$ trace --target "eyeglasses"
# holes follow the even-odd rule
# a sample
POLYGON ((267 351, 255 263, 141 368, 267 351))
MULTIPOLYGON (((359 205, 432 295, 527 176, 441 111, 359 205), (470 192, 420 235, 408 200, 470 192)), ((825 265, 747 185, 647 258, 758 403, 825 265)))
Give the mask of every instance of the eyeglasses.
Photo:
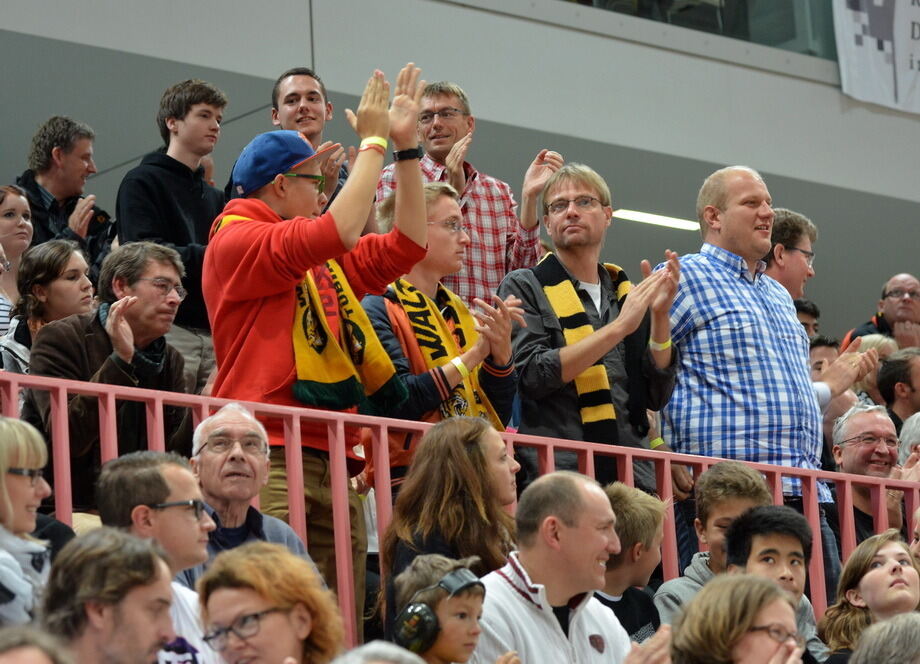
POLYGON ((883 298, 898 299, 902 299, 905 295, 915 302, 920 300, 920 291, 910 291, 899 289, 893 289, 885 294, 883 298))
POLYGON ((453 219, 447 219, 449 220, 427 222, 428 225, 441 225, 449 231, 450 233, 467 232, 469 227, 464 225, 461 220, 453 219))
POLYGON ((26 477, 30 478, 30 484, 33 488, 39 484, 40 480, 44 478, 44 469, 40 468, 8 468, 7 473, 14 475, 26 477))
POLYGON ((579 211, 587 211, 592 210, 601 202, 598 198, 591 196, 583 195, 572 199, 556 199, 547 205, 547 209, 551 214, 558 215, 566 211, 569 207, 570 203, 575 203, 576 207, 579 211))
POLYGON ((271 613, 285 610, 275 607, 255 613, 243 615, 238 618, 228 627, 219 627, 212 630, 202 638, 213 650, 219 652, 227 648, 230 631, 242 640, 255 636, 259 632, 261 619, 271 613))
POLYGON ((899 449, 900 441, 896 438, 887 437, 882 438, 868 434, 862 434, 836 443, 840 446, 853 442, 861 446, 869 446, 873 447, 877 446, 880 441, 884 442, 885 446, 891 450, 895 450, 899 449))
POLYGON ((797 647, 804 647, 805 643, 805 638, 796 632, 791 632, 778 623, 774 623, 767 625, 750 627, 749 632, 764 631, 768 636, 779 643, 784 643, 790 639, 794 641, 797 647))
POLYGON ((0 259, 0 274, 6 273, 11 271, 12 265, 10 261, 4 258, 5 259, 0 259))
POLYGON ((176 501, 154 504, 147 504, 146 506, 152 509, 159 510, 165 509, 171 507, 191 507, 197 521, 200 521, 205 513, 205 503, 200 499, 190 499, 188 500, 176 501))
POLYGON ((318 192, 322 192, 324 189, 326 179, 324 175, 304 174, 296 173, 283 173, 284 177, 302 178, 309 179, 314 181, 318 192))
POLYGON ((806 263, 809 268, 813 267, 813 264, 815 256, 815 252, 806 250, 800 248, 794 247, 786 247, 786 251, 793 251, 798 252, 804 255, 806 260, 806 263))
POLYGON ((157 289, 164 298, 168 296, 171 291, 175 290, 180 302, 185 300, 189 292, 179 284, 176 284, 166 278, 138 278, 137 281, 148 281, 157 289))
POLYGON ((424 125, 431 124, 436 116, 440 116, 441 119, 445 121, 449 121, 461 116, 468 115, 461 109, 450 107, 446 107, 438 111, 427 111, 423 112, 418 115, 418 123, 424 125))
POLYGON ((199 448, 198 452, 205 448, 216 454, 221 454, 230 451, 237 442, 245 454, 250 455, 257 455, 264 454, 266 450, 265 442, 260 438, 255 436, 246 438, 232 438, 220 436, 218 437, 210 438, 199 448))

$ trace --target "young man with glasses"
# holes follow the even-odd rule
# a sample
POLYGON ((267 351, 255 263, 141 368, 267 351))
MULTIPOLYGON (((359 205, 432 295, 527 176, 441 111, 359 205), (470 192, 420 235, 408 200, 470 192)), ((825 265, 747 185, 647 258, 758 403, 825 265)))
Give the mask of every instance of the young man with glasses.
MULTIPOLYGON (((96 311, 74 315, 45 325, 34 338, 29 368, 32 374, 82 381, 182 393, 186 390, 183 357, 164 338, 172 325, 185 294, 181 282, 185 269, 175 249, 150 242, 124 244, 112 251, 103 262, 98 295, 100 306, 96 311)), ((79 510, 94 506, 92 487, 100 465, 100 442, 98 400, 95 396, 70 393, 67 405, 73 498, 73 506, 79 510)), ((117 437, 119 454, 148 448, 146 406, 142 402, 118 400, 116 406, 117 437)), ((187 454, 190 450, 191 424, 185 408, 166 406, 164 410, 164 432, 167 448, 187 454)), ((44 432, 49 441, 54 440, 49 392, 35 389, 26 397, 22 417, 44 432)))
MULTIPOLYGON (((388 414, 394 418, 435 422, 447 417, 465 415, 486 417, 499 432, 510 420, 517 379, 511 351, 511 325, 514 318, 522 322, 519 299, 512 296, 503 301, 495 295, 487 301, 476 300, 477 313, 473 313, 460 298, 442 283, 443 278, 462 270, 470 239, 455 189, 447 183, 431 182, 425 184, 429 249, 425 257, 413 266, 408 273, 391 284, 383 295, 367 295, 362 302, 376 333, 408 391, 409 399, 388 414)), ((397 487, 407 471, 420 435, 390 432, 390 477, 397 487)), ((378 207, 378 222, 387 231, 394 224, 395 194, 391 194, 378 207)), ((368 458, 368 470, 372 470, 372 458, 368 458)))
POLYGON ((209 321, 201 290, 202 265, 211 224, 225 204, 224 193, 205 182, 202 158, 211 154, 219 139, 223 113, 228 99, 218 87, 194 78, 172 85, 162 94, 156 121, 165 147, 143 157, 141 163, 126 174, 119 187, 116 210, 120 243, 147 240, 171 246, 177 250, 187 271, 183 281, 189 295, 166 340, 183 355, 188 393, 201 393, 215 365, 209 321))
MULTIPOLYGON (((675 356, 671 347, 669 309, 680 279, 676 253, 666 252, 667 268, 653 274, 647 261, 642 261, 643 281, 634 288, 620 267, 598 262, 612 217, 610 188, 592 168, 581 164, 566 164, 548 179, 542 198, 543 220, 556 249, 535 267, 514 271, 503 280, 499 292, 502 297, 513 295, 522 301, 525 325, 515 324, 513 334, 513 353, 519 376, 519 392, 522 404, 520 433, 636 447, 649 430, 646 409, 659 410, 668 400, 674 384, 675 356)), ((616 479, 616 465, 613 457, 595 457, 596 476, 604 485, 616 479)), ((536 451, 524 448, 517 453, 526 473, 525 485, 537 478, 536 451)), ((576 470, 578 466, 575 452, 556 452, 556 469, 576 470)))
MULTIPOLYGON (((166 553, 172 577, 207 560, 208 535, 216 526, 205 508, 199 485, 186 460, 176 454, 146 451, 126 455, 108 462, 103 468, 96 487, 100 515, 103 525, 123 529, 143 539, 153 539, 166 553)), ((171 652, 159 654, 159 660, 167 662, 218 662, 220 658, 202 641, 197 594, 174 580, 171 585, 173 598, 170 613, 174 630, 178 637, 168 648, 171 652)))
POLYGON ((881 334, 895 338, 900 348, 920 346, 920 280, 908 273, 900 273, 891 277, 884 285, 877 306, 877 312, 869 321, 847 333, 842 342, 843 347, 847 345, 852 338, 872 334, 881 334))
MULTIPOLYGON (((525 173, 522 205, 519 219, 513 194, 509 184, 475 169, 466 159, 475 128, 475 122, 466 93, 455 83, 441 81, 428 84, 424 89, 418 123, 418 136, 424 151, 420 164, 423 176, 429 182, 447 182, 458 191, 461 210, 469 227, 470 244, 464 258, 463 269, 454 274, 445 276, 444 283, 471 308, 476 297, 489 303, 504 276, 512 270, 534 266, 540 254, 538 218, 536 208, 537 199, 548 177, 562 165, 563 160, 560 154, 545 149, 540 151, 525 173)), ((378 203, 395 190, 394 165, 389 165, 382 173, 377 189, 378 203)))
POLYGON ((920 411, 920 348, 908 347, 897 351, 888 356, 881 364, 878 371, 877 382, 878 389, 887 406, 889 416, 893 422, 899 436, 905 420, 920 411))

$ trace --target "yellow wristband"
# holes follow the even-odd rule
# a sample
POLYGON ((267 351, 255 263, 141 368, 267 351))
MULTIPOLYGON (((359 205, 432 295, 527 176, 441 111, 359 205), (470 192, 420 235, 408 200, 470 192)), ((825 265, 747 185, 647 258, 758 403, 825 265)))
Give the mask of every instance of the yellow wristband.
POLYGON ((470 377, 470 372, 463 362, 459 355, 451 360, 451 364, 453 364, 460 374, 463 379, 470 377))
POLYGON ((662 437, 658 437, 650 442, 650 449, 654 450, 662 446, 667 444, 662 437))
POLYGON ((371 136, 363 139, 360 144, 362 148, 368 145, 377 145, 381 147, 384 151, 387 149, 388 143, 387 139, 382 137, 376 136, 371 136))
POLYGON ((663 351, 671 348, 672 344, 672 339, 669 337, 667 341, 660 343, 653 341, 650 337, 649 342, 649 347, 654 351, 663 351))

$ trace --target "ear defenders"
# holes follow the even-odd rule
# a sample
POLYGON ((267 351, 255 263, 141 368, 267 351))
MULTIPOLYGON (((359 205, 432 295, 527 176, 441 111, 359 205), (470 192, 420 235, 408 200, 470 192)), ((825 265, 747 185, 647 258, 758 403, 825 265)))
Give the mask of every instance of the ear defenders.
POLYGON ((396 618, 394 628, 394 643, 416 654, 424 653, 434 645, 441 627, 434 608, 424 603, 415 601, 421 593, 437 588, 442 588, 452 597, 473 586, 481 586, 485 592, 484 584, 467 568, 461 567, 447 574, 436 584, 420 590, 415 593, 410 601, 400 612, 396 618))

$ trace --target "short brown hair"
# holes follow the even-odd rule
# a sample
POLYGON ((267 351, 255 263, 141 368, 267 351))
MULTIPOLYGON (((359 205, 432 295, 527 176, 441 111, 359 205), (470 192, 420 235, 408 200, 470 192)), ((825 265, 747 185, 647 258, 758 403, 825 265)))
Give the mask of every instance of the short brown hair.
POLYGON ((589 187, 595 191, 602 205, 606 207, 611 205, 611 192, 605 180, 593 169, 587 165, 573 162, 566 164, 552 174, 545 184, 541 194, 540 200, 544 216, 548 213, 548 202, 546 198, 549 192, 560 183, 572 182, 589 187))
POLYGON ((465 115, 471 115, 471 109, 468 97, 463 89, 455 83, 448 81, 439 81, 429 83, 424 87, 422 97, 427 97, 446 96, 451 95, 457 97, 461 105, 461 109, 465 115))
MULTIPOLYGON (((379 227, 382 232, 388 232, 393 228, 395 221, 395 208, 396 192, 394 191, 378 204, 376 209, 377 219, 379 227)), ((459 202, 459 194, 453 186, 447 183, 437 181, 425 183, 423 188, 426 202, 426 208, 430 206, 441 197, 445 196, 459 202)))
POLYGON ((753 501, 761 505, 772 505, 772 498, 762 475, 751 467, 739 461, 723 461, 713 465, 696 480, 695 496, 697 516, 704 527, 714 507, 724 501, 741 499, 753 501))
POLYGON ((282 81, 291 76, 308 76, 315 79, 319 85, 321 90, 324 103, 329 101, 324 83, 318 74, 310 68, 306 67, 295 67, 287 70, 280 75, 276 80, 273 86, 271 103, 273 109, 277 110, 279 106, 279 102, 278 97, 282 81))
POLYGON ((75 121, 65 116, 53 116, 43 123, 32 138, 28 162, 29 169, 36 173, 42 173, 48 171, 52 164, 52 152, 55 147, 59 147, 66 153, 72 152, 76 142, 81 139, 95 140, 95 132, 86 124, 75 121))
POLYGON ((156 122, 165 145, 170 145, 170 131, 167 125, 167 120, 171 118, 181 120, 185 118, 195 104, 207 104, 222 110, 228 103, 226 95, 214 85, 199 79, 189 79, 173 85, 166 89, 161 98, 156 118, 156 122))
POLYGON ((616 532, 620 541, 621 549, 619 553, 610 557, 607 567, 611 569, 618 567, 625 560, 629 550, 638 542, 642 542, 646 548, 650 548, 655 537, 663 523, 667 504, 656 497, 620 482, 614 482, 603 488, 616 517, 616 532))
POLYGON ((140 279, 151 261, 172 266, 181 277, 185 277, 185 270, 178 252, 173 248, 152 242, 144 241, 126 243, 114 249, 105 258, 100 269, 98 296, 100 303, 113 303, 118 299, 114 293, 113 282, 116 278, 124 279, 128 285, 133 285, 140 279))
POLYGON ((163 466, 174 465, 190 470, 189 464, 185 458, 173 452, 160 452, 147 450, 130 453, 109 461, 103 466, 96 484, 96 498, 102 523, 107 526, 122 528, 130 528, 132 524, 131 512, 137 505, 153 505, 165 502, 170 492, 170 488, 162 472, 163 466))
MULTIPOLYGON (((428 605, 434 611, 438 604, 447 597, 447 591, 437 585, 444 576, 458 569, 469 569, 479 564, 479 557, 473 556, 457 560, 438 554, 418 555, 406 569, 394 579, 395 591, 396 613, 400 612, 410 601, 428 605)), ((476 585, 469 588, 460 594, 468 593, 484 597, 484 587, 476 585)))
POLYGON ((344 636, 343 624, 332 592, 324 587, 312 565, 283 545, 259 541, 251 542, 219 554, 197 584, 202 620, 206 624, 209 619, 207 605, 210 595, 222 588, 250 589, 271 602, 272 606, 286 611, 299 604, 303 604, 312 617, 313 628, 303 644, 304 661, 322 664, 330 661, 340 650, 344 636))
POLYGON ((816 243, 818 234, 817 229, 811 220, 802 214, 783 208, 775 208, 771 239, 771 248, 763 260, 770 266, 774 260, 774 249, 778 245, 788 248, 795 248, 803 237, 808 237, 811 243, 816 243))
POLYGON ((515 516, 517 535, 520 548, 532 546, 536 535, 543 521, 550 516, 554 516, 570 527, 576 526, 583 507, 583 500, 579 488, 583 484, 600 486, 594 479, 571 471, 556 471, 539 478, 526 488, 520 497, 515 516))
POLYGON ((102 526, 70 541, 56 557, 44 592, 43 622, 46 629, 66 640, 73 640, 82 634, 87 621, 84 605, 89 601, 115 606, 135 587, 148 585, 154 582, 160 572, 160 561, 166 564, 166 556, 161 547, 152 539, 141 539, 126 532, 102 526))

